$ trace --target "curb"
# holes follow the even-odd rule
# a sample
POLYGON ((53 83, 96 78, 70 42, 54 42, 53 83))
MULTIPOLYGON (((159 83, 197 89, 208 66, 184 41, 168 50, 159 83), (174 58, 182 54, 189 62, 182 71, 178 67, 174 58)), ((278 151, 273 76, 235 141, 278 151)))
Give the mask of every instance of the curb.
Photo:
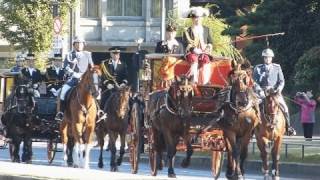
MULTIPOLYGON (((312 164, 296 163, 280 162, 280 173, 281 175, 285 175, 291 177, 297 177, 312 178, 319 177, 320 175, 320 165, 318 164, 312 164)), ((192 156, 191 159, 191 163, 189 168, 196 169, 206 170, 210 171, 211 169, 211 157, 201 156, 192 156)), ((261 168, 263 163, 259 160, 247 160, 245 164, 246 173, 247 172, 254 173, 259 174, 259 172, 262 176, 261 168)), ((180 154, 175 156, 175 167, 180 167, 180 163, 181 163, 184 157, 184 156, 180 154)), ((147 154, 142 154, 140 158, 140 162, 149 163, 149 159, 147 154)), ((224 161, 222 166, 222 171, 225 171, 227 162, 226 157, 226 152, 225 154, 224 161)), ((128 162, 130 157, 126 156, 125 155, 124 160, 128 162)), ((272 162, 269 162, 270 170, 271 173, 271 168, 272 162)), ((221 174, 220 177, 224 177, 224 174, 221 174)), ((166 170, 166 168, 163 169, 166 170)))

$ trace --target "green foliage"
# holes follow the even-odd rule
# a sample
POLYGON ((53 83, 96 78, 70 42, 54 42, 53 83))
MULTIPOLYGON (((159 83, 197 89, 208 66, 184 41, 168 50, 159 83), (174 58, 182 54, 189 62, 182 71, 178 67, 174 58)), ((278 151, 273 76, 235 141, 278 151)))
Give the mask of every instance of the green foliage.
MULTIPOLYGON (((285 32, 285 36, 281 37, 274 37, 269 39, 271 48, 275 51, 275 62, 281 64, 285 77, 287 80, 287 90, 293 88, 294 82, 293 84, 294 68, 296 63, 303 53, 313 47, 320 44, 320 2, 317 0, 267 0, 269 1, 264 1, 257 7, 255 11, 244 16, 239 16, 229 21, 231 26, 225 32, 231 35, 239 35, 239 28, 243 25, 248 25, 248 35, 258 35, 281 32, 285 32)), ((266 46, 266 42, 262 39, 258 40, 254 40, 245 50, 245 55, 255 64, 262 63, 261 52, 266 46)))
MULTIPOLYGON (((227 26, 223 20, 215 17, 214 16, 211 16, 207 17, 203 17, 202 22, 203 25, 208 27, 210 30, 210 34, 212 38, 213 42, 213 50, 212 55, 217 56, 222 56, 231 58, 237 60, 242 60, 242 58, 239 52, 235 49, 231 43, 231 39, 230 36, 226 35, 222 35, 222 33, 227 27, 227 26)), ((167 20, 167 24, 172 24, 176 26, 177 28, 177 37, 181 37, 183 33, 186 29, 192 25, 192 22, 190 18, 179 19, 176 13, 172 11, 170 11, 167 20)))
POLYGON ((296 71, 294 78, 295 85, 301 90, 310 90, 310 89, 317 93, 320 89, 319 85, 320 69, 320 63, 319 65, 320 59, 320 46, 318 46, 313 48, 308 51, 300 58, 299 59, 295 66, 295 73, 296 71))
MULTIPOLYGON (((46 54, 51 49, 53 36, 53 27, 52 5, 51 0, 2 0, 0 3, 0 16, 2 17, 0 20, 0 31, 2 36, 17 50, 22 50, 31 52, 35 53, 37 57, 41 57, 41 54, 46 54)), ((60 15, 63 20, 66 20, 68 16, 69 8, 73 6, 76 0, 60 0, 59 3, 60 15)), ((40 67, 44 64, 39 60, 37 63, 40 67)))
POLYGON ((212 6, 211 10, 219 17, 226 18, 228 19, 233 17, 236 16, 241 16, 246 15, 254 11, 257 6, 258 5, 263 1, 261 0, 216 0, 215 2, 215 6, 212 6))

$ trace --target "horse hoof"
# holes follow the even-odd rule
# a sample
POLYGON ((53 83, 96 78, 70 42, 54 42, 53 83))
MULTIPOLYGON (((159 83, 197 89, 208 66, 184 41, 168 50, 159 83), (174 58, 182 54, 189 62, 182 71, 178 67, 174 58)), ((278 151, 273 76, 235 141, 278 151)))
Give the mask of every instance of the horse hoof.
POLYGON ((240 180, 244 180, 244 176, 240 175, 238 175, 237 179, 240 180))
POLYGON ((104 164, 99 162, 98 165, 99 168, 103 168, 104 164))
POLYGON ((138 171, 136 170, 132 170, 131 173, 133 174, 137 174, 138 171))
POLYGON ((226 178, 229 179, 233 179, 234 175, 233 177, 233 174, 226 174, 226 178))
POLYGON ((122 160, 118 159, 117 161, 117 165, 120 166, 122 164, 122 160))
POLYGON ((182 169, 183 168, 187 168, 190 164, 190 160, 188 161, 187 159, 183 159, 183 160, 181 164, 182 169))
POLYGON ((280 180, 280 177, 278 176, 274 176, 273 175, 272 180, 280 180))
POLYGON ((172 173, 174 174, 168 174, 168 177, 171 178, 176 178, 176 174, 172 173))
POLYGON ((116 167, 111 167, 110 171, 113 172, 117 172, 118 170, 118 168, 116 167))
POLYGON ((13 159, 12 162, 15 163, 20 163, 20 159, 13 159))

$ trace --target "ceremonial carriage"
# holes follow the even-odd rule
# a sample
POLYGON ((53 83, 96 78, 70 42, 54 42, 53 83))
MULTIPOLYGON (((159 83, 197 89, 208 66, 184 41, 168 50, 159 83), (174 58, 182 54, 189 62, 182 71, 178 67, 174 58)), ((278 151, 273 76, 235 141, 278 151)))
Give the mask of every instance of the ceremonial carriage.
MULTIPOLYGON (((33 97, 34 102, 34 106, 30 114, 31 118, 30 126, 32 142, 47 142, 47 156, 49 164, 51 164, 55 156, 57 149, 57 145, 60 141, 59 125, 60 123, 55 120, 56 108, 57 100, 56 96, 48 95, 46 91, 47 83, 42 82, 38 88, 41 93, 41 97, 33 97)), ((20 103, 16 98, 12 98, 15 94, 17 92, 16 89, 21 86, 26 87, 30 90, 33 86, 17 83, 19 78, 20 73, 5 72, 0 75, 1 80, 0 87, 0 97, 1 119, 5 114, 5 113, 16 107, 18 107, 20 103)), ((12 138, 5 132, 7 128, 3 123, 1 128, 3 133, 4 139, 4 147, 9 143, 9 148, 11 159, 12 157, 12 149, 11 142, 12 138)), ((25 125, 23 126, 27 127, 30 125, 25 125)))
MULTIPOLYGON (((228 98, 228 76, 232 68, 230 59, 219 57, 213 57, 211 64, 211 79, 209 85, 194 85, 193 90, 194 94, 192 98, 192 118, 189 133, 191 137, 192 145, 192 149, 196 151, 210 151, 212 159, 212 175, 217 179, 221 171, 223 160, 223 153, 226 149, 223 132, 218 126, 217 123, 223 115, 223 112, 219 110, 221 106, 228 98)), ((157 159, 153 148, 154 136, 151 126, 152 122, 148 119, 147 110, 149 101, 150 93, 160 90, 168 88, 173 80, 175 76, 179 76, 187 74, 190 68, 190 64, 183 59, 183 55, 161 54, 147 54, 139 74, 139 88, 137 97, 143 102, 143 106, 137 100, 132 106, 131 116, 130 123, 130 130, 128 138, 130 151, 130 161, 132 165, 132 172, 137 174, 141 148, 144 143, 149 154, 149 159, 152 175, 157 175, 157 159), (137 114, 132 113, 141 112, 137 114)), ((186 146, 181 139, 177 146, 177 151, 186 151, 186 146)))

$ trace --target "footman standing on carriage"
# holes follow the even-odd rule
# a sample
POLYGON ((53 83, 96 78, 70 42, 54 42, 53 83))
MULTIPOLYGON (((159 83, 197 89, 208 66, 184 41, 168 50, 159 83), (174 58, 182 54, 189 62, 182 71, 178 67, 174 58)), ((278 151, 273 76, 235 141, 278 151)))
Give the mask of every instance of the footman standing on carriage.
MULTIPOLYGON (((255 85, 255 89, 258 95, 261 99, 265 98, 264 90, 271 89, 273 92, 278 94, 278 101, 284 114, 286 121, 286 125, 287 135, 291 136, 296 134, 296 133, 293 127, 291 127, 290 122, 290 118, 288 108, 282 95, 282 91, 284 87, 285 83, 285 81, 281 66, 278 64, 272 63, 273 58, 274 56, 274 52, 270 49, 268 48, 262 51, 262 56, 264 60, 264 64, 260 64, 256 66, 254 70, 253 77, 256 83, 255 85)), ((260 111, 263 112, 263 110, 260 111)))
POLYGON ((65 72, 68 76, 66 83, 63 86, 61 90, 60 97, 60 103, 58 103, 58 107, 57 108, 58 112, 55 119, 58 120, 62 120, 64 111, 66 106, 65 97, 69 89, 70 89, 78 84, 82 76, 87 70, 89 66, 93 67, 93 63, 92 59, 91 52, 85 51, 83 50, 85 45, 85 41, 83 38, 79 37, 75 37, 73 41, 73 50, 67 54, 65 58, 63 67, 65 71, 65 72))
POLYGON ((52 58, 52 62, 51 66, 46 69, 46 80, 48 83, 48 89, 52 95, 57 96, 63 84, 64 76, 65 76, 64 69, 62 69, 62 55, 60 54, 54 54, 54 57, 52 58))
POLYGON ((121 51, 119 47, 113 47, 109 49, 111 57, 111 58, 106 60, 102 62, 101 66, 102 72, 103 73, 101 77, 103 83, 102 88, 101 102, 100 105, 102 109, 106 101, 113 91, 115 86, 119 86, 123 84, 127 84, 128 72, 126 64, 120 60, 120 53, 121 51))
POLYGON ((166 40, 161 41, 157 43, 155 51, 155 53, 161 53, 178 54, 184 54, 184 51, 182 43, 177 40, 176 37, 176 28, 174 25, 168 24, 166 28, 166 40))
POLYGON ((191 65, 189 75, 194 77, 193 78, 194 83, 205 84, 210 83, 211 72, 210 63, 210 59, 209 55, 212 49, 212 40, 210 35, 210 31, 208 27, 202 26, 201 21, 201 17, 209 15, 209 11, 201 7, 193 7, 188 14, 187 18, 192 18, 192 26, 190 27, 184 32, 183 37, 184 44, 186 48, 185 48, 187 52, 186 59, 191 65), (201 78, 199 80, 199 69, 203 68, 200 75, 201 78))

